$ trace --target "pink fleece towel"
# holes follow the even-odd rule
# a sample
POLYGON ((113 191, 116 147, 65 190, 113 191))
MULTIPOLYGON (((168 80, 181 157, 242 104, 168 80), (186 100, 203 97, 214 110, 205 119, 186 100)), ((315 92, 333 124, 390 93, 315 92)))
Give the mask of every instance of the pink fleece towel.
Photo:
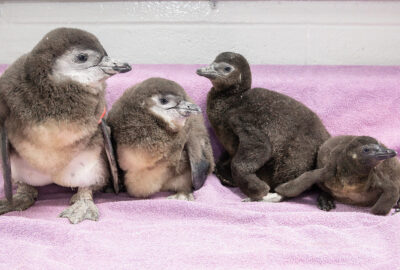
MULTIPOLYGON (((195 193, 196 202, 167 200, 164 193, 147 200, 136 200, 124 194, 97 194, 95 201, 101 213, 99 222, 85 221, 77 225, 70 225, 68 220, 57 217, 67 206, 72 193, 70 189, 53 186, 40 188, 38 200, 32 208, 22 212, 12 212, 0 217, 0 269, 308 269, 400 269, 400 214, 383 217, 370 214, 367 208, 360 208, 338 204, 336 209, 328 213, 317 209, 314 194, 306 194, 296 199, 280 203, 241 203, 242 196, 238 190, 223 187, 214 176, 210 176, 204 187, 195 193)), ((320 116, 332 134, 350 134, 374 136, 390 147, 400 150, 400 137, 397 129, 400 125, 400 67, 253 66, 253 87, 264 87, 289 95, 306 104, 320 116)), ((206 95, 211 86, 210 81, 195 74, 196 65, 133 65, 133 71, 109 79, 107 96, 110 106, 123 92, 126 88, 147 78, 156 76, 171 79, 182 85, 193 99, 205 110, 206 95)), ((214 139, 214 147, 217 154, 219 147, 214 139)), ((0 194, 4 194, 1 182, 0 194)))

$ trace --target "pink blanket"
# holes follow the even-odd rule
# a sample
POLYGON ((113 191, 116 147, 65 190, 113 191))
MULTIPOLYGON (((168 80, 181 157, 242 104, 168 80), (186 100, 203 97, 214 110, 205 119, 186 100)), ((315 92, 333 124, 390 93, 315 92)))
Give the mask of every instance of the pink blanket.
MULTIPOLYGON (((222 186, 214 176, 210 176, 202 189, 195 193, 196 202, 168 200, 161 194, 147 200, 136 200, 124 194, 97 194, 95 201, 99 208, 101 216, 98 222, 86 221, 77 225, 70 225, 68 220, 56 217, 65 209, 72 194, 71 190, 54 186, 44 187, 39 190, 39 199, 33 207, 23 212, 12 212, 0 217, 0 269, 391 269, 400 269, 400 214, 383 217, 370 215, 367 208, 359 208, 338 204, 336 209, 328 213, 319 210, 315 205, 315 194, 306 194, 296 199, 280 203, 241 203, 243 197, 237 189, 228 189, 222 186)), ((397 129, 400 125, 400 67, 351 67, 253 66, 253 86, 269 88, 289 95, 305 103, 321 117, 331 134, 362 134, 374 136, 390 147, 400 150, 400 137, 397 129)), ((111 105, 127 87, 150 77, 159 76, 177 81, 204 109, 206 95, 210 87, 210 81, 195 75, 196 65, 133 65, 133 72, 112 77, 108 82, 108 99, 111 105)), ((4 191, 0 182, 0 193, 2 198, 4 191)), ((217 154, 219 149, 214 139, 214 146, 217 154)), ((0 73, 6 67, 0 66, 0 73)))

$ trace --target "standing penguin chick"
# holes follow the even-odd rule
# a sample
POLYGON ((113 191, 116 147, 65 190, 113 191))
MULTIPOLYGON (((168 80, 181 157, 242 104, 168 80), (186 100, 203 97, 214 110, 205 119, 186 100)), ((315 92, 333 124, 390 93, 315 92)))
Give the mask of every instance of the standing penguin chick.
POLYGON ((111 128, 113 138, 117 152, 117 157, 120 167, 124 172, 124 183, 129 194, 136 197, 147 197, 159 191, 171 191, 178 192, 170 198, 193 200, 192 188, 197 189, 201 187, 209 174, 213 169, 213 156, 209 139, 199 107, 191 102, 182 87, 172 81, 160 78, 151 78, 125 91, 123 95, 113 106, 107 118, 107 122, 111 128))
POLYGON ((228 185, 239 186, 242 192, 253 200, 279 201, 283 199, 275 194, 267 196, 268 192, 280 184, 295 178, 304 172, 313 168, 319 146, 330 136, 318 116, 301 103, 289 97, 270 90, 259 88, 251 89, 251 74, 250 67, 247 61, 242 55, 230 52, 224 52, 217 56, 212 65, 197 70, 197 74, 211 79, 213 86, 208 94, 207 105, 207 115, 216 134, 226 151, 221 161, 217 163, 217 176, 228 185))
MULTIPOLYGON (((105 113, 105 80, 115 74, 131 70, 129 65, 111 59, 95 36, 79 29, 61 28, 48 32, 30 53, 24 55, 11 65, 0 78, 0 127, 2 131, 2 152, 7 164, 7 153, 11 163, 12 180, 18 187, 16 194, 8 200, 0 200, 0 215, 15 210, 24 210, 34 204, 38 194, 35 187, 53 183, 66 187, 77 187, 78 191, 71 199, 71 206, 59 216, 69 218, 71 223, 77 223, 85 219, 98 220, 98 210, 93 201, 92 193, 107 184, 109 174, 104 151, 104 143, 99 121, 105 113)), ((11 176, 7 168, 3 168, 7 177, 11 176)))
MULTIPOLYGON (((344 203, 365 206, 372 206, 371 213, 379 215, 384 215, 388 214, 393 206, 398 202, 400 195, 400 163, 397 158, 392 158, 397 155, 395 151, 387 148, 372 137, 362 136, 338 136, 330 139, 323 144, 319 151, 317 169, 305 173, 295 179, 276 188, 278 193, 288 197, 295 197, 315 183, 330 196, 344 203)), ((330 210, 335 207, 333 201, 327 201, 328 197, 324 196, 319 198, 319 207, 323 210, 330 210)))

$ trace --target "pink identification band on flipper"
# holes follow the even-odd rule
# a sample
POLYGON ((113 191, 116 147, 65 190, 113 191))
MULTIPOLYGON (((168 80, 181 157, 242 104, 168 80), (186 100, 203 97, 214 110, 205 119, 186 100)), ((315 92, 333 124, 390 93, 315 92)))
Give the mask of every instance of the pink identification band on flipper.
POLYGON ((104 108, 103 112, 100 117, 98 123, 99 124, 101 124, 102 120, 106 114, 107 110, 106 111, 106 106, 104 106, 104 108))

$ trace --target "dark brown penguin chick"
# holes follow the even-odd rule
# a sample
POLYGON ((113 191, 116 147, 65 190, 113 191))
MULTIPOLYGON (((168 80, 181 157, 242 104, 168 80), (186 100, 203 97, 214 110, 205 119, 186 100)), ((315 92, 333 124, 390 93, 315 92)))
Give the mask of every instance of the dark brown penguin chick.
POLYGON ((201 187, 214 166, 213 156, 208 134, 205 128, 200 108, 192 103, 182 87, 172 81, 160 78, 151 78, 125 91, 123 95, 113 106, 107 118, 107 122, 111 128, 113 138, 116 148, 118 162, 124 173, 124 183, 128 193, 132 196, 145 198, 159 191, 169 191, 178 192, 170 198, 193 200, 192 188, 197 189, 201 187))
POLYGON ((71 199, 71 206, 59 216, 69 218, 71 223, 77 223, 85 219, 98 220, 98 210, 93 202, 92 193, 105 185, 109 176, 108 166, 105 159, 103 138, 98 122, 105 109, 105 80, 116 73, 130 71, 130 65, 111 59, 95 36, 85 31, 68 28, 59 28, 48 33, 29 53, 22 56, 6 70, 0 78, 0 126, 6 131, 9 138, 12 180, 19 187, 11 202, 6 200, 0 201, 0 215, 15 210, 25 210, 33 204, 37 196, 36 186, 41 186, 53 183, 67 187, 77 187, 78 191, 71 199))
POLYGON ((210 122, 219 140, 227 152, 222 161, 217 164, 218 172, 217 176, 223 176, 222 182, 227 182, 228 185, 237 185, 245 195, 249 196, 251 200, 280 201, 282 198, 273 194, 267 197, 268 192, 273 190, 278 185, 293 179, 314 167, 318 148, 330 136, 318 116, 301 103, 285 95, 262 88, 251 88, 251 74, 250 67, 246 59, 240 54, 229 52, 219 54, 210 66, 197 70, 198 75, 209 78, 213 85, 208 95, 207 104, 207 114, 210 122))
MULTIPOLYGON (((397 158, 392 158, 396 155, 395 151, 387 148, 372 137, 362 136, 337 136, 326 141, 321 147, 319 151, 317 169, 305 173, 294 180, 277 187, 276 191, 288 197, 295 197, 315 183, 332 197, 343 203, 365 206, 372 206, 371 213, 379 215, 387 215, 400 198, 400 163, 397 158)), ((329 210, 335 206, 331 203, 331 207, 322 210, 329 210)), ((320 199, 320 203, 325 201, 320 199)))

